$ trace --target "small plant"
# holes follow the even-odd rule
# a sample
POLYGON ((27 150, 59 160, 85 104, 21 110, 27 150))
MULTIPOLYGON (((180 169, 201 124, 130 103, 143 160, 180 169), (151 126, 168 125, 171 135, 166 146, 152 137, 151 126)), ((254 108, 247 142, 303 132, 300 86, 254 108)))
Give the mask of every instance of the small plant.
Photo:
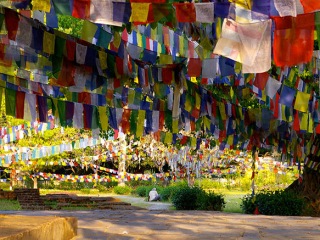
POLYGON ((116 186, 116 188, 115 186, 113 190, 114 192, 115 193, 121 195, 123 195, 130 194, 131 190, 132 189, 128 186, 116 186))

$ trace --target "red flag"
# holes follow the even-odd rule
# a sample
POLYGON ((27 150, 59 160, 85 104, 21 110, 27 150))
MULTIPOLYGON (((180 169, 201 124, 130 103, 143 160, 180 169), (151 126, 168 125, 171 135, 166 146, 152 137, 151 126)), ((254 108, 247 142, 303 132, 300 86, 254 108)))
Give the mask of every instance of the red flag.
POLYGON ((173 3, 174 6, 176 10, 176 15, 178 23, 179 22, 195 22, 196 20, 196 13, 194 3, 173 3))

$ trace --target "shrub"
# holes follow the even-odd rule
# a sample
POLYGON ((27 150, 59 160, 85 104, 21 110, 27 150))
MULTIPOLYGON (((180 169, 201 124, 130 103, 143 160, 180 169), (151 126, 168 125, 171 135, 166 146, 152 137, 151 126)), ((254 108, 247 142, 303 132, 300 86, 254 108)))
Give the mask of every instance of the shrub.
POLYGON ((275 191, 265 191, 257 193, 255 196, 250 195, 246 195, 242 200, 241 207, 245 213, 252 214, 257 207, 261 214, 270 215, 293 216, 298 216, 302 215, 303 210, 305 206, 305 202, 303 198, 299 197, 296 193, 288 191, 279 190, 275 191))
POLYGON ((197 198, 198 196, 203 190, 197 187, 192 188, 188 187, 182 187, 175 191, 172 197, 172 202, 176 209, 179 210, 195 210, 197 207, 197 198))
POLYGON ((225 202, 223 196, 219 194, 216 194, 212 191, 208 193, 206 192, 202 189, 198 187, 182 187, 184 188, 179 188, 174 191, 171 199, 173 204, 176 208, 178 210, 209 210, 220 211, 224 208, 225 204, 225 202))
POLYGON ((146 197, 147 195, 147 187, 145 186, 142 186, 138 187, 132 192, 133 194, 138 196, 141 197, 146 197))
POLYGON ((207 193, 203 191, 198 197, 197 201, 198 206, 197 209, 200 210, 218 211, 222 211, 225 206, 226 203, 225 202, 223 195, 219 194, 216 194, 212 191, 211 191, 207 193))
POLYGON ((174 186, 167 186, 169 187, 165 187, 161 189, 159 193, 161 197, 162 202, 163 201, 167 201, 171 200, 171 199, 173 195, 179 188, 180 187, 174 186))
POLYGON ((115 186, 113 190, 114 192, 115 193, 121 195, 125 195, 130 193, 131 192, 131 188, 128 186, 116 186, 116 188, 115 186))

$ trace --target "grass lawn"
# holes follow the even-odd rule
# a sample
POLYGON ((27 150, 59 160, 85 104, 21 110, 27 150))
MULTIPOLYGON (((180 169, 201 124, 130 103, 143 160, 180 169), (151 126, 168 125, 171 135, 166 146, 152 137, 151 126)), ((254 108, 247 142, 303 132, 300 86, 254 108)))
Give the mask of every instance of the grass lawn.
POLYGON ((12 200, 0 199, 0 211, 10 211, 21 210, 20 204, 19 204, 17 200, 12 200))
POLYGON ((240 206, 242 201, 240 200, 247 194, 249 194, 249 192, 237 191, 230 191, 226 189, 214 191, 217 193, 220 193, 224 195, 225 200, 226 204, 224 209, 223 210, 224 212, 237 213, 243 213, 242 210, 240 206))

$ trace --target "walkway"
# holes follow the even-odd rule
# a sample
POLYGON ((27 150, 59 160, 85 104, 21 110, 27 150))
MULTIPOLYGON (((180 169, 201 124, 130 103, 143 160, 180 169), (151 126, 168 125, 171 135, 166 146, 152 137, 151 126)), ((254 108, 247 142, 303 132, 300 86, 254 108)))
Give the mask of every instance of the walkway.
POLYGON ((78 218, 78 236, 73 240, 92 239, 125 240, 145 240, 149 239, 156 240, 166 240, 171 239, 178 240, 241 239, 306 239, 319 239, 320 233, 320 218, 302 217, 292 217, 272 216, 254 215, 234 214, 219 212, 197 211, 141 210, 96 210, 94 211, 11 211, 2 211, 0 214, 9 214, 31 216, 68 216, 78 218))

